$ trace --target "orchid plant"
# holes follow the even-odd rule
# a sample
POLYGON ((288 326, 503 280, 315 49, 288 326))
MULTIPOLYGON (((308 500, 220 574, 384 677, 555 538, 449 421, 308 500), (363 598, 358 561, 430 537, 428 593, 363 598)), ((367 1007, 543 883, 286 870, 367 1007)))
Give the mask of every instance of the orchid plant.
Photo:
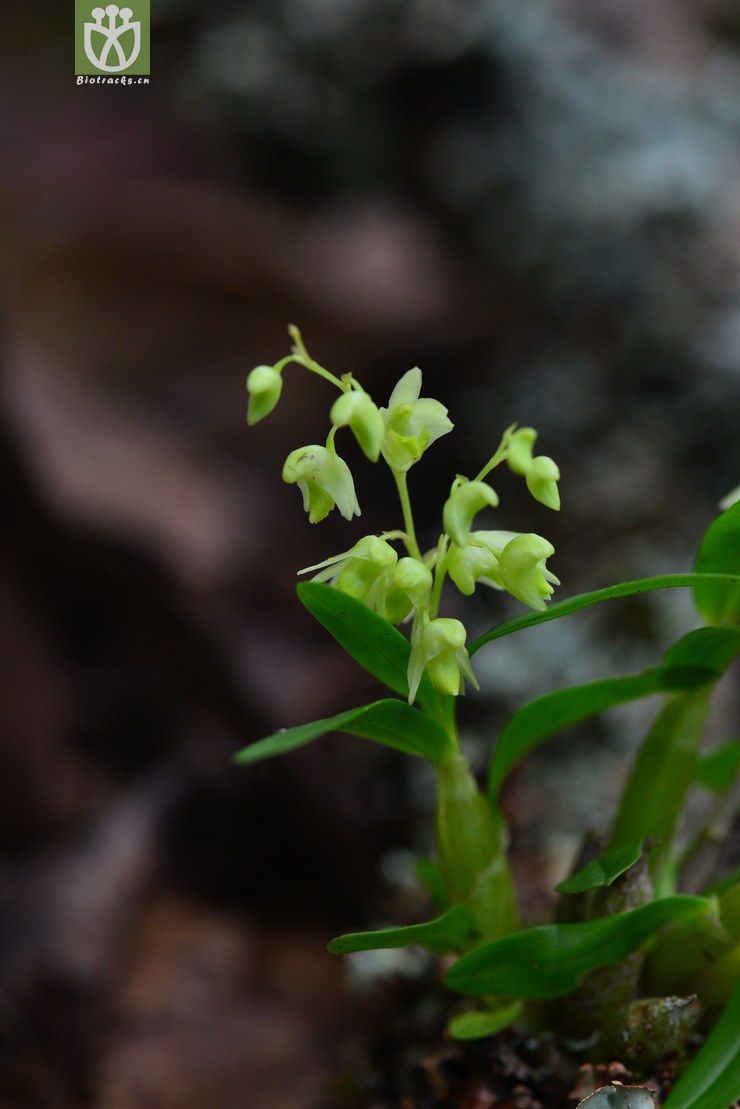
POLYGON ((293 750, 333 730, 347 732, 429 761, 436 773, 436 860, 423 860, 418 872, 438 910, 428 922, 340 936, 328 945, 337 954, 418 944, 452 959, 445 984, 468 999, 450 1021, 448 1032, 459 1040, 489 1036, 512 1024, 531 1031, 554 1023, 570 1045, 596 1059, 616 1053, 640 1070, 669 1054, 681 1059, 702 1045, 665 1102, 666 1109, 725 1109, 740 1096, 740 871, 713 877, 702 891, 684 892, 689 866, 730 825, 740 774, 740 740, 732 736, 707 751, 701 746, 713 688, 740 651, 740 503, 728 503, 702 539, 694 571, 627 582, 551 603, 558 579, 548 566, 554 545, 535 533, 479 529, 477 517, 500 506, 490 476, 501 465, 523 478, 532 497, 553 511, 560 508, 558 465, 548 456, 535 454, 536 430, 509 426, 486 464, 471 478, 456 474, 441 512, 442 530, 430 551, 419 548, 407 475, 436 441, 454 429, 443 403, 422 395, 422 372, 415 367, 402 376, 384 407, 379 407, 351 373, 337 377, 311 358, 297 329, 291 326, 292 351, 272 366, 260 365, 247 376, 249 425, 268 417, 279 402, 286 366, 297 365, 326 380, 336 391, 325 442, 294 449, 283 465, 284 482, 297 485, 311 523, 321 522, 335 507, 348 521, 361 514, 352 473, 337 449, 337 434, 347 427, 368 459, 388 465, 398 491, 401 527, 359 538, 350 548, 300 572, 313 578, 297 586, 300 600, 349 654, 395 694, 319 721, 280 731, 243 749, 236 760, 245 765, 293 750), (508 834, 499 796, 507 777, 521 758, 565 728, 621 704, 655 694, 663 695, 663 706, 635 758, 607 843, 591 847, 558 888, 561 896, 555 923, 523 928, 507 854, 508 834), (480 788, 462 749, 456 727, 456 706, 467 685, 479 689, 471 659, 485 644, 605 600, 671 587, 691 587, 703 626, 690 631, 666 651, 662 662, 640 674, 602 679, 547 694, 515 711, 494 744, 486 787, 480 788), (445 584, 469 597, 479 585, 509 593, 532 611, 498 625, 471 642, 461 619, 439 614, 445 584), (683 813, 696 790, 715 796, 708 819, 686 843, 683 813))

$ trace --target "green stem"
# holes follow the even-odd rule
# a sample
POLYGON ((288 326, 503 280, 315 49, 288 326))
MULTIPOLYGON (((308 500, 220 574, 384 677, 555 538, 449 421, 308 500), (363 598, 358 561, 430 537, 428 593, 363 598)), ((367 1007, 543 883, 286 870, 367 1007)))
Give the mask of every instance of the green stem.
POLYGON ((447 569, 448 538, 446 534, 441 534, 438 544, 434 575, 434 582, 429 604, 431 618, 435 618, 438 613, 441 597, 441 592, 447 569))
POLYGON ((515 895, 506 856, 506 832, 502 814, 488 803, 476 784, 467 761, 458 749, 442 760, 438 767, 438 784, 436 822, 436 833, 439 867, 451 902, 465 904, 474 912, 483 938, 490 939, 516 931, 519 926, 515 895))
POLYGON ((508 454, 509 440, 516 425, 513 425, 504 432, 500 445, 488 463, 484 466, 473 480, 477 482, 482 480, 497 466, 506 459, 508 454))
POLYGON ((396 484, 401 504, 406 535, 406 545, 409 553, 412 557, 422 560, 420 549, 417 542, 407 483, 407 476, 405 471, 392 470, 396 484))
POLYGON ((290 336, 294 343, 294 351, 275 366, 281 369, 291 361, 302 365, 310 371, 333 383, 341 392, 347 392, 350 386, 324 368, 311 357, 305 347, 299 329, 292 325, 288 328, 290 336))

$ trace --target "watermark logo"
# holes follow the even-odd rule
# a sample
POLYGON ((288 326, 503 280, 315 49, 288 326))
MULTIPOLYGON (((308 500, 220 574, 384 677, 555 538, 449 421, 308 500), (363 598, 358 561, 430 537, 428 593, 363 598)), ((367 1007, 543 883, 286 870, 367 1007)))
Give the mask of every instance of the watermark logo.
POLYGON ((149 0, 130 0, 126 6, 120 7, 116 4, 91 7, 90 0, 75 0, 75 74, 80 75, 149 74, 149 0))

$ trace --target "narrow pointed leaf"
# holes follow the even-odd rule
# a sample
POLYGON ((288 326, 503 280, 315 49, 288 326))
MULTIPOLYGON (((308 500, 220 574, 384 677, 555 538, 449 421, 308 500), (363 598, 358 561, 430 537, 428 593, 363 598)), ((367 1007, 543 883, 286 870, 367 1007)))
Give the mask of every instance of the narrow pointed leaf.
POLYGON ((710 685, 704 685, 695 690, 674 694, 667 700, 637 754, 628 777, 618 809, 609 846, 614 849, 638 838, 655 840, 650 856, 651 870, 657 888, 666 893, 676 878, 671 872, 670 861, 672 842, 684 805, 687 793, 695 781, 698 759, 698 749, 708 717, 710 685))
POLYGON ((679 895, 651 902, 637 909, 588 922, 547 925, 530 929, 483 944, 461 957, 448 973, 446 983, 452 989, 473 996, 500 996, 530 998, 556 998, 572 992, 587 973, 622 960, 663 925, 705 908, 706 899, 687 895, 679 895))
POLYGON ((334 716, 280 731, 245 748, 235 756, 235 761, 242 764, 253 763, 292 751, 328 733, 339 731, 370 739, 407 754, 424 756, 436 764, 449 749, 450 741, 444 730, 432 719, 403 701, 395 699, 385 699, 334 716))
POLYGON ((669 588, 708 586, 714 588, 733 586, 740 590, 740 572, 730 573, 694 573, 663 575, 621 583, 550 604, 545 611, 531 613, 502 623, 484 633, 468 645, 468 652, 470 656, 487 643, 517 631, 556 619, 603 601, 669 588))
POLYGON ((730 999, 698 1053, 675 1085, 664 1104, 664 1109, 726 1109, 740 1099, 740 980, 738 980, 730 999))
POLYGON ((618 705, 653 694, 692 690, 717 679, 740 652, 740 627, 710 627, 690 632, 667 651, 664 664, 638 675, 604 679, 579 686, 555 691, 534 700, 515 713, 501 732, 492 756, 489 773, 489 795, 495 799, 505 778, 515 764, 529 751, 563 729, 618 705))
POLYGON ((463 906, 457 904, 435 919, 421 924, 357 933, 346 934, 333 939, 328 946, 330 953, 347 954, 362 951, 404 947, 416 944, 427 948, 439 955, 461 952, 477 939, 478 933, 475 918, 472 912, 463 906))
POLYGON ((596 888, 609 886, 640 859, 643 849, 643 841, 638 841, 606 852, 598 858, 593 859, 577 872, 556 887, 558 892, 568 894, 582 893, 596 888))
POLYGON ((517 1019, 524 1007, 520 1001, 512 1001, 493 1009, 479 1010, 463 1013, 455 1017, 448 1023, 447 1032, 453 1039, 462 1040, 477 1040, 494 1035, 511 1024, 517 1019))
POLYGON ((710 679, 718 679, 740 653, 740 625, 706 627, 695 630, 684 636, 667 651, 665 657, 665 666, 673 670, 678 679, 672 688, 689 688, 693 685, 700 684, 701 672, 705 670, 710 679), (695 681, 690 680, 693 671, 697 672, 695 681), (682 675, 687 679, 684 683, 681 679, 682 675))
POLYGON ((605 679, 579 686, 555 691, 544 695, 525 705, 512 716, 500 733, 491 759, 488 784, 489 796, 495 799, 506 776, 525 754, 563 729, 622 703, 657 693, 664 689, 663 675, 659 667, 640 675, 605 679))
MULTIPOLYGON (((698 572, 711 573, 738 573, 740 569, 740 502, 736 502, 711 523, 700 545, 695 567, 698 572)), ((727 624, 740 623, 740 582, 733 588, 729 589, 709 581, 695 585, 694 598, 698 610, 706 622, 712 624, 727 624)))
POLYGON ((707 673, 710 681, 679 692, 668 698, 634 760, 617 812, 610 845, 614 848, 633 842, 635 838, 655 840, 655 845, 651 851, 650 864, 656 887, 661 892, 670 892, 675 883, 671 857, 674 838, 687 796, 696 779, 699 762, 699 748, 705 728, 712 685, 740 652, 740 627, 708 627, 691 632, 670 648, 665 657, 665 669, 674 674, 707 673))
MULTIPOLYGON (((410 652, 410 643, 394 626, 363 603, 334 587, 315 582, 308 582, 297 585, 297 593, 302 603, 339 643, 347 653, 376 678, 395 692, 408 698, 409 690, 407 676, 410 652)), ((422 679, 416 699, 424 708, 436 703, 438 697, 426 673, 422 679)))

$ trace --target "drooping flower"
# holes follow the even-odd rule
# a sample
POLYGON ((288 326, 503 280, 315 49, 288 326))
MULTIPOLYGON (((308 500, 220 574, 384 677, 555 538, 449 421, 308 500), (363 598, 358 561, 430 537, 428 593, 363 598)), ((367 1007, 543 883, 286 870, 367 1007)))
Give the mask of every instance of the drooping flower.
POLYGON ((246 385, 249 396, 247 421, 250 426, 256 423, 272 412, 279 400, 282 389, 282 376, 273 366, 261 365, 254 368, 248 375, 246 385))
POLYGON ((478 690, 479 686, 472 669, 466 647, 466 629, 458 619, 438 617, 427 623, 412 646, 408 669, 409 703, 414 701, 425 669, 434 686, 443 693, 455 696, 463 692, 465 678, 478 690))
POLYGON ((443 435, 452 430, 453 426, 447 415, 447 408, 437 400, 420 397, 422 378, 421 369, 415 367, 402 376, 391 394, 387 408, 381 408, 380 413, 384 422, 385 431, 381 451, 390 467, 397 472, 405 472, 420 459, 426 448, 443 435))
POLYGON ((374 462, 378 459, 385 432, 385 425, 380 411, 367 393, 357 388, 343 394, 337 399, 332 407, 330 415, 331 422, 337 427, 350 426, 362 450, 369 459, 374 462))
POLYGON ((418 559, 408 556, 399 559, 396 552, 382 536, 369 535, 364 537, 347 551, 300 571, 301 575, 317 571, 311 580, 329 583, 360 600, 393 624, 401 623, 409 616, 414 608, 427 600, 432 586, 432 573, 428 566, 418 559))
POLYGON ((314 523, 322 521, 336 505, 342 516, 349 520, 355 515, 361 515, 355 492, 352 476, 348 466, 336 453, 326 447, 313 444, 294 450, 287 458, 283 468, 283 480, 287 483, 296 483, 303 496, 303 507, 309 514, 309 522, 314 523))
POLYGON ((499 502, 498 496, 491 486, 482 481, 462 481, 458 478, 443 509, 443 520, 445 531, 459 547, 464 547, 467 542, 473 519, 481 509, 487 506, 496 507, 499 502))
POLYGON ((558 510, 560 506, 560 498, 557 483, 560 477, 559 469, 554 461, 547 456, 533 457, 533 447, 538 433, 532 428, 521 428, 513 433, 509 440, 507 460, 510 468, 513 472, 524 476, 528 489, 535 499, 551 509, 558 510))
POLYGON ((503 586, 511 594, 533 609, 542 610, 546 608, 546 600, 553 592, 553 585, 560 585, 559 579, 546 568, 545 561, 554 554, 554 546, 542 537, 531 533, 516 536, 504 547, 499 556, 498 567, 503 586))
POLYGON ((505 546, 520 533, 508 531, 476 531, 470 533, 465 546, 453 546, 448 556, 447 569, 450 577, 460 591, 466 595, 472 595, 478 582, 493 588, 504 590, 499 569, 499 558, 505 546))

